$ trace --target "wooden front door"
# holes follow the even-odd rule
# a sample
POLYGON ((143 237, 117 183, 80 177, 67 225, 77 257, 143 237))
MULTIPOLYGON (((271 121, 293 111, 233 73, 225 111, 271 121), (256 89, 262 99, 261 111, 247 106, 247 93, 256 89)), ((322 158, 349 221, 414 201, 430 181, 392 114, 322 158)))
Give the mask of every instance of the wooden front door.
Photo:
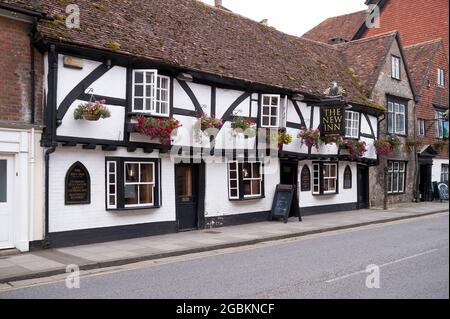
POLYGON ((175 166, 176 182, 176 206, 178 230, 183 231, 198 229, 199 192, 198 193, 199 185, 199 165, 189 164, 179 164, 175 166))
POLYGON ((13 227, 13 157, 8 157, 0 156, 0 249, 14 248, 13 240, 14 236, 13 227))
POLYGON ((367 166, 358 165, 357 172, 357 180, 358 186, 357 184, 358 209, 364 209, 369 208, 369 170, 367 166))

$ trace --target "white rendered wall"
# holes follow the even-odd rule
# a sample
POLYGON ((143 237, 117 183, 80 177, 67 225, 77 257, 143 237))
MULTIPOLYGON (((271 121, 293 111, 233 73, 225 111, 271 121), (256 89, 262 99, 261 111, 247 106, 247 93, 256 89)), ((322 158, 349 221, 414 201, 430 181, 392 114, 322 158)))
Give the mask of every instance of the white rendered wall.
POLYGON ((449 165, 449 160, 447 159, 435 159, 433 160, 432 171, 432 181, 435 182, 440 182, 441 180, 441 168, 442 164, 446 164, 449 165))
POLYGON ((174 175, 174 167, 168 156, 161 156, 161 189, 162 203, 160 208, 131 211, 106 211, 105 204, 105 158, 110 156, 127 157, 158 158, 158 151, 151 154, 144 154, 140 149, 131 154, 122 148, 112 152, 104 152, 99 149, 95 150, 87 150, 77 147, 75 148, 57 148, 50 158, 50 224, 50 232, 54 232, 115 226, 167 221, 175 221, 175 198, 174 175), (91 204, 85 205, 65 205, 64 200, 65 177, 68 169, 79 160, 89 171, 91 183, 91 204))

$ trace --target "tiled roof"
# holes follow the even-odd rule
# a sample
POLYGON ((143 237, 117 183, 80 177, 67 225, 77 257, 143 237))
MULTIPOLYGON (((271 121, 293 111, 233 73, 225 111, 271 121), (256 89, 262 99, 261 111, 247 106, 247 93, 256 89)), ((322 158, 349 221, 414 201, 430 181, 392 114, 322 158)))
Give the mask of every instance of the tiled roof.
POLYGON ((354 74, 364 86, 365 93, 370 96, 377 82, 380 72, 386 61, 388 52, 396 38, 398 32, 391 32, 369 38, 350 42, 335 46, 345 54, 347 64, 351 69, 354 74))
POLYGON ((365 20, 369 13, 365 10, 330 18, 327 19, 306 33, 301 37, 325 43, 332 44, 331 39, 342 39, 346 41, 351 41, 365 20))
MULTIPOLYGON (((80 9, 81 29, 68 29, 65 25, 65 1, 39 0, 40 5, 56 20, 41 22, 40 31, 49 40, 116 52, 167 64, 173 66, 216 75, 223 77, 282 88, 322 97, 332 81, 337 81, 346 91, 347 100, 374 108, 383 108, 365 97, 355 78, 349 73, 341 52, 332 46, 288 35, 236 14, 210 6, 196 0, 125 0, 119 1, 105 0, 101 1, 83 0, 75 1, 80 9)), ((8 2, 22 2, 8 0, 8 2)))
POLYGON ((436 54, 442 45, 442 39, 437 39, 435 40, 426 42, 413 45, 406 47, 404 51, 408 62, 410 71, 417 94, 419 94, 426 83, 433 63, 434 58, 436 54))

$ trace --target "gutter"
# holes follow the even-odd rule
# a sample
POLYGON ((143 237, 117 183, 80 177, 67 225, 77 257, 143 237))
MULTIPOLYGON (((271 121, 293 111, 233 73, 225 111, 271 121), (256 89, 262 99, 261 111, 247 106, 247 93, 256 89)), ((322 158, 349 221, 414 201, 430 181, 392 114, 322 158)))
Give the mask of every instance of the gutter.
POLYGON ((0 9, 3 9, 15 12, 29 16, 37 18, 44 18, 48 15, 46 13, 29 9, 18 7, 19 6, 4 3, 0 3, 0 9))

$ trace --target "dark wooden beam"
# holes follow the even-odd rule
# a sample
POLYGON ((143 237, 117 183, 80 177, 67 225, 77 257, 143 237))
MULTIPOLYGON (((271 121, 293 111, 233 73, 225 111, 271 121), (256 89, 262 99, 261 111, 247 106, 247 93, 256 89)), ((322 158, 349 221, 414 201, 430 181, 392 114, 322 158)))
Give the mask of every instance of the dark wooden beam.
POLYGON ((115 145, 104 145, 103 147, 102 145, 102 150, 105 151, 115 151, 117 150, 117 146, 115 145))
POLYGON ((94 144, 85 144, 87 145, 83 145, 83 149, 93 150, 97 148, 95 147, 98 145, 94 144))

